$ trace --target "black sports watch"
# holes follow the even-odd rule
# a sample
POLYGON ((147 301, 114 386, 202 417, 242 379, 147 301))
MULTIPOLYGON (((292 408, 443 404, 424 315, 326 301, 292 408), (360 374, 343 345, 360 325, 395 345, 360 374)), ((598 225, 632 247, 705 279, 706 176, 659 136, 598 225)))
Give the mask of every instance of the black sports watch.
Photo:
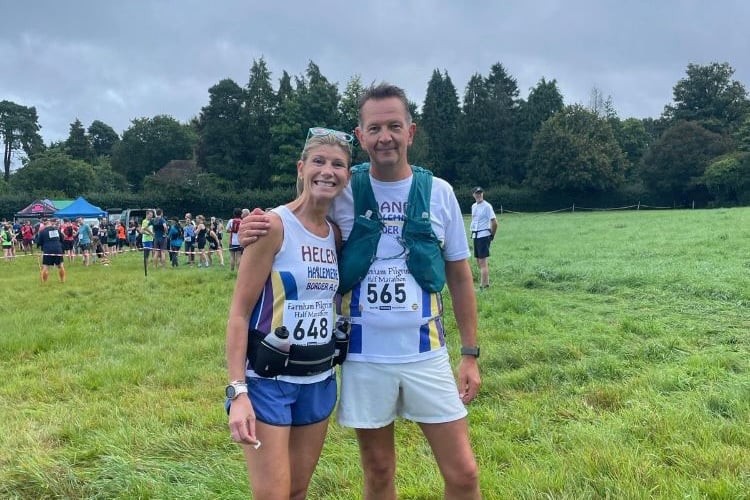
POLYGON ((237 382, 235 381, 226 386, 225 390, 225 394, 227 398, 231 400, 235 400, 239 395, 248 393, 247 384, 242 382, 237 382))
POLYGON ((479 346, 471 347, 463 347, 462 345, 460 352, 462 356, 466 355, 471 356, 478 358, 480 354, 480 348, 479 346))

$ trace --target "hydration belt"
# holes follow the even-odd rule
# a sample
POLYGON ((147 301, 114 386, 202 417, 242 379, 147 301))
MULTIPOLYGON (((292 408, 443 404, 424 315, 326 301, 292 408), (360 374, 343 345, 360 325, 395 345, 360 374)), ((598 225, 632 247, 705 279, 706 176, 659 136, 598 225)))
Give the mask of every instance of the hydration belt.
POLYGON ((338 330, 339 337, 333 334, 328 344, 308 345, 292 344, 288 352, 283 351, 265 341, 266 333, 252 328, 249 332, 247 358, 251 368, 259 375, 263 377, 274 377, 278 375, 307 376, 316 374, 326 371, 343 362, 348 351, 349 336, 347 331, 338 330))

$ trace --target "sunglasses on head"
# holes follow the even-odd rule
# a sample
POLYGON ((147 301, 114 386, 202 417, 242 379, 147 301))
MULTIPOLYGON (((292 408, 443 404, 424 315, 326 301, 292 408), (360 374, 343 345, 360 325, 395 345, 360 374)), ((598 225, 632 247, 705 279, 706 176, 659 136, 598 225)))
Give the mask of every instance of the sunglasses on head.
POLYGON ((337 139, 344 142, 349 143, 353 143, 353 136, 350 134, 344 132, 326 128, 322 127, 313 127, 308 130, 308 135, 306 141, 310 139, 310 137, 315 136, 324 137, 329 135, 333 135, 337 139))

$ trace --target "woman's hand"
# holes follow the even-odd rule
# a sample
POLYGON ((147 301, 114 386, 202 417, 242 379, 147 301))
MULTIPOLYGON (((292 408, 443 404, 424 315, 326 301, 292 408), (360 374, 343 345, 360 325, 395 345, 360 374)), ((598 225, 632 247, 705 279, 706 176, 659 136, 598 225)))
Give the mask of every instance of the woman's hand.
POLYGON ((251 445, 256 447, 256 449, 260 446, 260 442, 257 438, 255 432, 255 427, 256 417, 247 393, 240 395, 234 400, 231 403, 229 415, 229 426, 232 439, 238 443, 251 445))

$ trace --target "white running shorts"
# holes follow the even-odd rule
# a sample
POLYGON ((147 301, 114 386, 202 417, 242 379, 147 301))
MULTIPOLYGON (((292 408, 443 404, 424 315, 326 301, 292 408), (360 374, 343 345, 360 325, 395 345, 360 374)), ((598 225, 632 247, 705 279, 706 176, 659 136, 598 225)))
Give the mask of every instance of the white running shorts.
POLYGON ((467 411, 460 398, 447 351, 443 350, 436 356, 422 361, 392 364, 348 361, 343 364, 341 370, 341 390, 337 416, 338 421, 342 426, 369 429, 379 428, 389 425, 399 416, 420 423, 441 423, 459 420, 467 415, 467 411))

